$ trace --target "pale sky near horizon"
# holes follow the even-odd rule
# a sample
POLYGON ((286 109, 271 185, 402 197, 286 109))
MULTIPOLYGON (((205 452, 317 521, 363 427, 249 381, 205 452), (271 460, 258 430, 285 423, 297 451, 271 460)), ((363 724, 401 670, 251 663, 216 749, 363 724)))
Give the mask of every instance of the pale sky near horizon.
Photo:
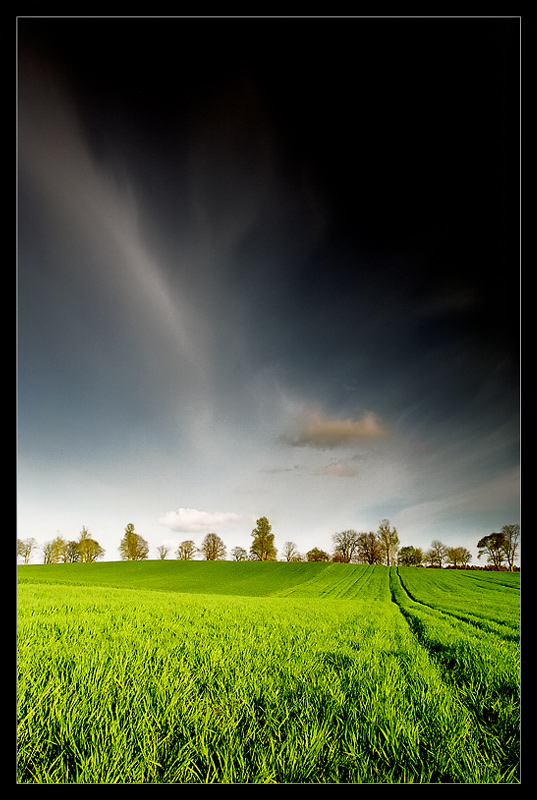
POLYGON ((268 516, 279 552, 291 540, 303 554, 314 546, 331 551, 333 533, 347 529, 371 531, 386 517, 399 531, 400 541, 427 549, 433 539, 468 547, 476 560, 478 538, 520 519, 519 320, 519 19, 483 18, 442 19, 18 18, 18 538, 76 539, 84 525, 106 550, 105 560, 119 560, 118 546, 128 522, 149 542, 151 559, 160 543, 171 546, 217 531, 229 549, 249 546, 257 517, 268 516))

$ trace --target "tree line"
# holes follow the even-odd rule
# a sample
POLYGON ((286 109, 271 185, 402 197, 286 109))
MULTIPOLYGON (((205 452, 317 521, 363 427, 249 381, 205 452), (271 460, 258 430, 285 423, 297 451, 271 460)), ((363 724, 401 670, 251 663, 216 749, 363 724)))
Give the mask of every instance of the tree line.
MULTIPOLYGON (((328 562, 414 566, 468 568, 473 556, 466 547, 448 547, 438 540, 433 540, 428 551, 411 545, 401 547, 397 529, 391 526, 388 518, 380 521, 377 532, 358 532, 352 529, 336 533, 332 536, 333 548, 331 554, 315 546, 303 555, 292 540, 284 543, 281 560, 289 562, 328 562)), ((494 569, 514 569, 520 540, 520 527, 517 523, 503 526, 500 532, 494 532, 480 539, 477 545, 479 558, 486 556, 488 565, 494 569)), ((84 526, 77 541, 67 541, 60 536, 42 546, 43 563, 93 562, 102 557, 105 552, 84 526)), ((278 561, 271 524, 266 517, 259 517, 251 535, 253 539, 250 550, 237 546, 230 551, 231 561, 278 561)), ((227 547, 217 533, 207 533, 199 548, 192 539, 181 542, 174 553, 178 560, 193 560, 199 555, 206 560, 227 560, 227 547)), ((138 561, 148 559, 150 545, 143 537, 135 532, 133 523, 128 523, 118 548, 121 560, 138 561)), ((17 555, 27 564, 38 546, 33 538, 18 541, 17 555)), ((165 559, 170 553, 170 547, 161 544, 157 549, 160 559, 165 559)))
POLYGON ((33 537, 23 540, 17 539, 17 554, 22 560, 24 564, 28 564, 33 554, 38 550, 43 551, 43 564, 62 563, 72 563, 76 562, 85 563, 93 562, 105 555, 105 551, 96 540, 91 537, 84 525, 78 539, 67 541, 60 535, 51 541, 45 543, 41 548, 33 537))

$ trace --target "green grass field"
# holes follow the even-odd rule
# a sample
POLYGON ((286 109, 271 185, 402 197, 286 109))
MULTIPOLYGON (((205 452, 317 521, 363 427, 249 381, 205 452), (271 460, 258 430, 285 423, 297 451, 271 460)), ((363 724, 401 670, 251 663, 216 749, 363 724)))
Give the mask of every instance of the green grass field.
POLYGON ((18 567, 18 779, 20 783, 515 783, 519 781, 519 574, 316 563, 258 563, 151 561, 18 567))

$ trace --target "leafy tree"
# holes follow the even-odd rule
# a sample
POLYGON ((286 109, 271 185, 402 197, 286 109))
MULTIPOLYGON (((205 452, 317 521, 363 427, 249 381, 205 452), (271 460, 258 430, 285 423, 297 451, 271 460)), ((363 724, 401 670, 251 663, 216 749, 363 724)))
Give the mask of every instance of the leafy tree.
POLYGON ((446 547, 446 558, 449 564, 450 564, 454 567, 466 566, 471 560, 471 553, 466 547, 446 547))
POLYGON ((494 532, 479 540, 477 545, 478 551, 478 558, 486 554, 488 563, 493 565, 497 569, 501 568, 505 559, 505 536, 503 532, 494 532))
POLYGON ((399 544, 399 539, 397 531, 395 527, 391 527, 388 519, 383 519, 379 524, 378 534, 383 558, 387 566, 390 566, 394 564, 399 544))
POLYGON ((216 533, 208 533, 205 537, 200 548, 200 552, 202 552, 206 560, 218 560, 225 559, 226 549, 223 541, 216 533))
POLYGON ((157 551, 159 555, 160 560, 164 560, 168 554, 169 552, 169 547, 168 547, 164 545, 161 545, 157 547, 157 551))
POLYGON ((447 556, 447 548, 440 540, 434 540, 433 541, 427 555, 428 560, 431 566, 437 567, 441 568, 447 556))
POLYGON ((231 551, 232 561, 248 561, 248 554, 247 550, 239 546, 235 546, 231 551))
POLYGON ((501 532, 504 537, 504 543, 503 547, 508 567, 511 572, 513 569, 519 543, 520 535, 520 524, 509 524, 503 526, 501 532))
POLYGON ((347 530, 334 534, 332 538, 335 546, 333 560, 345 563, 350 563, 354 556, 357 550, 359 542, 358 533, 354 530, 347 530))
POLYGON ((254 560, 267 561, 276 561, 277 551, 274 545, 274 536, 271 525, 266 517, 262 517, 257 520, 256 529, 255 527, 251 534, 254 540, 250 549, 250 554, 254 560))
POLYGON ((329 554, 316 547, 306 553, 307 561, 312 562, 326 562, 330 560, 329 554))
POLYGON ((358 534, 358 544, 356 554, 353 559, 360 563, 365 564, 380 564, 382 561, 382 554, 381 545, 378 536, 373 532, 362 532, 358 534))
MULTIPOLYGON (((68 544, 60 534, 53 540, 44 544, 43 549, 43 563, 46 564, 65 562, 69 561, 69 557, 68 544)), ((76 543, 77 553, 78 551, 78 543, 76 543)))
POLYGON ((27 565, 29 562, 33 553, 38 547, 36 540, 32 537, 23 540, 17 539, 17 555, 22 558, 24 564, 27 565))
POLYGON ((400 549, 398 555, 398 564, 402 566, 419 566, 423 563, 424 557, 422 550, 420 548, 416 548, 412 546, 405 546, 400 549))
POLYGON ((190 540, 186 540, 181 542, 177 549, 176 554, 177 559, 182 560, 191 560, 194 558, 196 551, 196 547, 194 541, 190 540))
POLYGON ((102 557, 104 555, 105 551, 99 544, 98 542, 90 537, 89 537, 78 543, 79 555, 79 560, 84 563, 91 563, 102 557))
POLYGON ((95 561, 104 555, 104 550, 95 539, 91 538, 88 530, 83 526, 77 544, 77 548, 79 556, 79 561, 83 563, 90 563, 95 561))
POLYGON ((149 551, 149 547, 147 541, 134 531, 134 525, 130 522, 126 527, 123 539, 121 541, 118 549, 122 560, 134 561, 138 561, 147 559, 149 551))
POLYGON ((53 563, 66 562, 66 551, 67 543, 60 534, 52 542, 53 559, 53 563))

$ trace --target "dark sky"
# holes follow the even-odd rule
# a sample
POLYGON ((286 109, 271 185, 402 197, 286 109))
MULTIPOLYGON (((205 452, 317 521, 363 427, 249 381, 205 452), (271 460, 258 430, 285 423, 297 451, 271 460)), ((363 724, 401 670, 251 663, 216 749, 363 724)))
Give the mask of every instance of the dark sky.
POLYGON ((45 541, 60 533, 73 539, 85 524, 114 560, 124 527, 131 521, 154 547, 218 529, 228 546, 247 546, 257 516, 270 516, 279 546, 292 539, 304 551, 316 545, 330 550, 332 533, 342 529, 375 530, 381 518, 390 517, 404 543, 428 547, 433 537, 474 548, 479 537, 518 519, 519 397, 519 18, 18 18, 19 196, 19 534, 45 541))

